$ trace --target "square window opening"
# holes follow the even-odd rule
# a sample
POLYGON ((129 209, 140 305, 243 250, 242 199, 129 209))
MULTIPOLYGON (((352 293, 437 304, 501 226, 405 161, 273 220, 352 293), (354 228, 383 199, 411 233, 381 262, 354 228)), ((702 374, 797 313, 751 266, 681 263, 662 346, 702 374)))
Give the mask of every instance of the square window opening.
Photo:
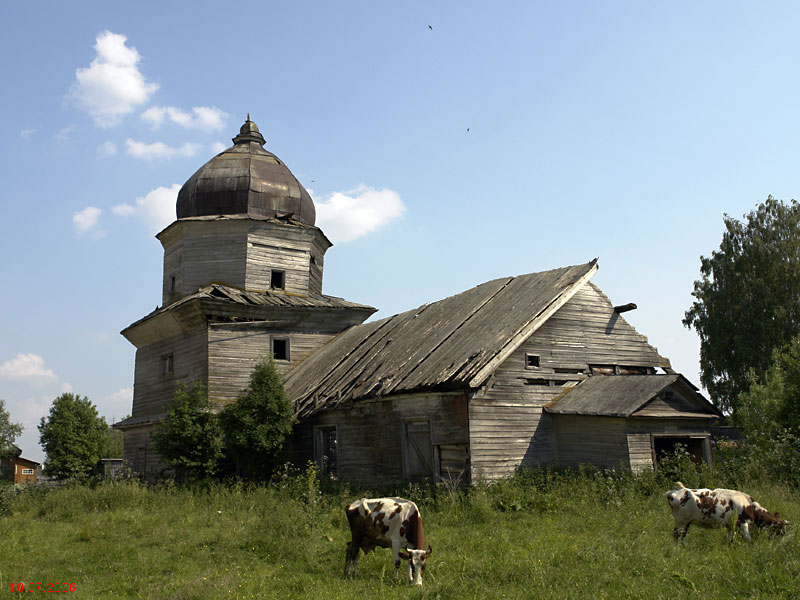
POLYGON ((289 361, 289 343, 288 339, 273 339, 272 342, 273 360, 289 361))
POLYGON ((285 271, 276 270, 272 270, 270 276, 270 289, 278 289, 282 290, 285 289, 285 271))
POLYGON ((531 354, 526 354, 525 360, 525 364, 526 368, 536 368, 540 367, 540 356, 531 354))

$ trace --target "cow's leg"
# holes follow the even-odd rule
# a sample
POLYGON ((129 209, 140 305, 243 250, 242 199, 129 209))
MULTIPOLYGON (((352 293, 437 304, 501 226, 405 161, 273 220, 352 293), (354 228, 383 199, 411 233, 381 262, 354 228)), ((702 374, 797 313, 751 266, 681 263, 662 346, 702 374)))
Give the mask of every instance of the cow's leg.
POLYGON ((396 582, 398 580, 399 570, 401 559, 400 555, 401 549, 401 542, 399 538, 392 540, 392 551, 395 569, 393 578, 396 582))
POLYGON ((355 577, 357 574, 357 566, 359 551, 359 545, 354 542, 356 541, 347 542, 346 553, 345 576, 350 575, 352 564, 352 572, 355 577))
POLYGON ((677 521, 673 530, 673 537, 676 542, 682 542, 686 545, 686 537, 690 524, 691 523, 685 523, 680 526, 677 521))
POLYGON ((753 542, 749 531, 749 520, 742 520, 739 524, 739 529, 744 539, 748 542, 753 542))

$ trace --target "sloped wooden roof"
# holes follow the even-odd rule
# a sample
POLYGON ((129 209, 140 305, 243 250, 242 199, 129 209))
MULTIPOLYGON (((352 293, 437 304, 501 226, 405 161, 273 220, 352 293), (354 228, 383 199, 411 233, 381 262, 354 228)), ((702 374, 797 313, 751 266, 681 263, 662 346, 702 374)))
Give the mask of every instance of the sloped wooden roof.
POLYGON ((345 331, 295 368, 285 382, 287 396, 296 402, 299 414, 304 415, 356 399, 428 389, 449 389, 479 386, 493 370, 570 298, 598 270, 595 260, 585 264, 490 281, 456 295, 385 319, 356 326, 345 331))
POLYGON ((210 284, 166 306, 157 308, 152 312, 129 326, 123 332, 161 313, 167 312, 195 300, 214 301, 245 306, 270 307, 325 308, 340 309, 360 309, 373 313, 377 310, 372 307, 352 302, 336 297, 324 295, 313 295, 303 296, 284 292, 266 291, 261 292, 247 291, 232 287, 219 284, 210 284))
POLYGON ((589 377, 574 387, 566 390, 552 403, 544 409, 551 414, 621 417, 640 416, 660 416, 710 418, 722 416, 715 407, 697 391, 695 387, 680 374, 653 374, 651 375, 597 375, 589 377), (668 388, 677 385, 682 394, 674 400, 658 403, 663 405, 660 411, 648 411, 647 406, 655 400, 659 394, 668 388))

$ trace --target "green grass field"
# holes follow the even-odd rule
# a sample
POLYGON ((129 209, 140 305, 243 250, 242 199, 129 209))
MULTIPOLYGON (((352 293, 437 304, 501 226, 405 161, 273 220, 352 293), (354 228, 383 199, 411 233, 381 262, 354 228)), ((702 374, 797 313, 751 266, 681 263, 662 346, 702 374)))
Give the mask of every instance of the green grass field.
MULTIPOLYGON (((349 534, 342 506, 355 498, 389 491, 339 489, 322 495, 303 477, 276 488, 217 484, 189 489, 170 486, 149 488, 135 482, 64 488, 47 492, 17 494, 0 505, 0 597, 31 598, 35 597, 200 599, 213 598, 317 598, 321 600, 376 598, 665 598, 800 598, 800 545, 794 525, 780 539, 756 534, 751 545, 737 536, 731 544, 722 530, 691 529, 687 546, 676 545, 671 538, 672 518, 663 494, 670 487, 653 475, 643 481, 594 473, 564 475, 536 472, 465 494, 412 488, 400 492, 419 503, 433 550, 423 588, 394 583, 391 551, 382 549, 360 559, 358 579, 344 579, 344 548, 349 534), (48 583, 74 582, 74 592, 46 592, 48 583), (12 584, 43 583, 39 592, 12 592, 12 584)), ((776 484, 762 483, 742 487, 769 509, 800 523, 799 494, 776 484)))

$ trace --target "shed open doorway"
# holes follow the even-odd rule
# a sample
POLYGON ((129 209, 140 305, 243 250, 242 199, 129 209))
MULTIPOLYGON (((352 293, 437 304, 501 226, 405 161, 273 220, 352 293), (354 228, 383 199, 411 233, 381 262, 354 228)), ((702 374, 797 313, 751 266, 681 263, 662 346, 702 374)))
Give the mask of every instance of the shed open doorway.
POLYGON ((683 448, 689 455, 694 463, 700 465, 704 463, 710 465, 711 461, 710 445, 708 436, 685 436, 653 435, 653 443, 654 462, 657 469, 665 456, 669 455, 674 453, 678 447, 683 448))

